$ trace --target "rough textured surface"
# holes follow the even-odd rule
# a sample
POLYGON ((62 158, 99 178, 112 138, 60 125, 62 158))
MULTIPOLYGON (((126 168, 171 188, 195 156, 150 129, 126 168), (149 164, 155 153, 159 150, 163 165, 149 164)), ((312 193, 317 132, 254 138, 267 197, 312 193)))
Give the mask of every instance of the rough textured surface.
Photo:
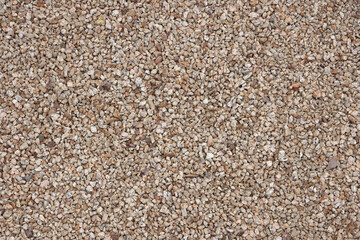
POLYGON ((359 143, 360 139, 360 79, 359 74, 360 38, 360 4, 357 0, 309 1, 252 0, 248 1, 152 1, 136 0, 130 1, 0 0, 0 239, 191 239, 355 239, 360 237, 359 143))

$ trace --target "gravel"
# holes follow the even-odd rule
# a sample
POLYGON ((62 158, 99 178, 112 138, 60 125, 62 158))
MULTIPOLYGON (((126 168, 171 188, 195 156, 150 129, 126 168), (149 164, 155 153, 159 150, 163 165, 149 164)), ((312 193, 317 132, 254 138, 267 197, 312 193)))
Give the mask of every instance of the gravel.
POLYGON ((224 239, 360 239, 360 170, 360 69, 360 6, 359 1, 286 1, 272 0, 229 1, 201 0, 160 1, 138 0, 126 1, 0 0, 0 223, 0 239, 224 239))

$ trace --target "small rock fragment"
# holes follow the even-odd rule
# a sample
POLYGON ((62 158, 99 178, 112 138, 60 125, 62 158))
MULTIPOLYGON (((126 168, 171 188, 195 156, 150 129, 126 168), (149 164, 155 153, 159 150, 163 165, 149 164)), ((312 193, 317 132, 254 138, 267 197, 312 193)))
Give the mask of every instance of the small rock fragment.
POLYGON ((68 81, 67 84, 68 87, 71 88, 74 86, 72 82, 70 81, 68 81))
POLYGON ((107 29, 111 30, 112 28, 112 26, 110 22, 108 21, 107 20, 105 25, 107 29))
POLYGON ((25 234, 27 238, 32 238, 33 236, 33 228, 31 227, 25 231, 25 234))
POLYGON ((50 182, 47 180, 45 180, 41 182, 40 187, 42 187, 43 188, 48 186, 50 182))
POLYGON ((200 176, 197 174, 188 174, 183 176, 186 178, 196 178, 200 176))
POLYGON ((106 83, 100 87, 103 88, 101 89, 108 91, 112 90, 111 89, 111 83, 106 83))
POLYGON ((293 239, 291 235, 287 233, 285 234, 284 235, 283 240, 292 240, 293 239))
POLYGON ((139 86, 144 82, 142 82, 142 78, 138 77, 135 79, 135 83, 138 87, 139 86))
POLYGON ((96 24, 100 25, 104 25, 105 23, 105 19, 103 15, 100 15, 96 21, 96 24))
POLYGON ((296 82, 294 84, 293 82, 292 89, 294 91, 299 91, 300 84, 296 82))
POLYGON ((313 93, 313 97, 316 98, 316 99, 321 97, 321 92, 318 90, 313 93))
POLYGON ((214 143, 213 137, 210 135, 208 138, 207 142, 208 146, 212 146, 214 143))
POLYGON ((169 214, 170 212, 166 206, 164 205, 163 205, 160 210, 160 212, 165 214, 169 214))
POLYGON ((207 153, 206 158, 207 159, 211 159, 215 156, 211 153, 207 153))
POLYGON ((160 57, 162 56, 158 57, 155 61, 156 64, 158 64, 162 61, 162 57, 160 57))
POLYGON ((286 17, 285 19, 285 23, 291 23, 293 21, 291 17, 286 17))
POLYGON ((327 170, 328 169, 329 170, 336 168, 338 164, 337 159, 336 157, 332 157, 328 164, 327 170))
POLYGON ((348 116, 349 122, 353 124, 356 124, 356 121, 354 117, 352 116, 348 116))
POLYGON ((56 145, 56 143, 52 140, 51 139, 47 145, 49 147, 55 147, 56 145))
POLYGON ((243 78, 245 79, 243 80, 245 80, 249 79, 252 75, 252 72, 246 72, 243 78))
POLYGON ((9 218, 12 214, 13 213, 9 210, 5 210, 4 214, 3 212, 3 217, 5 218, 9 218))
POLYGON ((25 176, 25 179, 28 183, 32 178, 32 174, 25 176))
POLYGON ((279 160, 282 161, 287 161, 286 154, 284 150, 280 150, 278 156, 279 160))
POLYGON ((252 12, 249 14, 250 18, 257 18, 258 17, 258 13, 256 12, 252 12))
POLYGON ((111 237, 110 235, 111 240, 119 240, 120 236, 119 234, 111 234, 111 237))
POLYGON ((95 126, 91 126, 90 130, 91 130, 92 133, 96 133, 97 132, 97 128, 95 126))

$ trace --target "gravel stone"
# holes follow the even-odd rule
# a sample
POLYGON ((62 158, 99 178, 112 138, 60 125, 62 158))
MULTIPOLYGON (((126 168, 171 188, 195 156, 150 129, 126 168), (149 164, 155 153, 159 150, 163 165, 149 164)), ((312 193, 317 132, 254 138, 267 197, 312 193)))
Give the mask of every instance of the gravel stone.
POLYGON ((27 182, 31 180, 32 179, 32 175, 28 175, 24 177, 26 178, 25 179, 27 182))
POLYGON ((233 1, 198 0, 162 1, 136 0, 126 1, 2 0, 0 7, 0 239, 267 239, 360 239, 360 147, 360 73, 359 66, 360 46, 359 1, 350 0, 298 1, 263 0, 233 1))
POLYGON ((206 158, 207 159, 211 159, 215 156, 211 153, 207 153, 206 158))
POLYGON ((97 132, 97 128, 95 126, 91 126, 90 130, 91 130, 92 133, 96 133, 97 132))

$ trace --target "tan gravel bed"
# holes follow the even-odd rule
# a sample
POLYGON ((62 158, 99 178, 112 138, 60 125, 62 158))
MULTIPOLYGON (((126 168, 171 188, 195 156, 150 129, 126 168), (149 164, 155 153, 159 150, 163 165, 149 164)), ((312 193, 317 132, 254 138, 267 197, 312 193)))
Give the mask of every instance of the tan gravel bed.
POLYGON ((102 1, 48 0, 0 0, 0 240, 27 239, 249 239, 360 239, 360 233, 360 113, 360 2, 355 0, 311 1, 252 0, 248 1, 192 0, 167 1, 163 0, 102 1))

